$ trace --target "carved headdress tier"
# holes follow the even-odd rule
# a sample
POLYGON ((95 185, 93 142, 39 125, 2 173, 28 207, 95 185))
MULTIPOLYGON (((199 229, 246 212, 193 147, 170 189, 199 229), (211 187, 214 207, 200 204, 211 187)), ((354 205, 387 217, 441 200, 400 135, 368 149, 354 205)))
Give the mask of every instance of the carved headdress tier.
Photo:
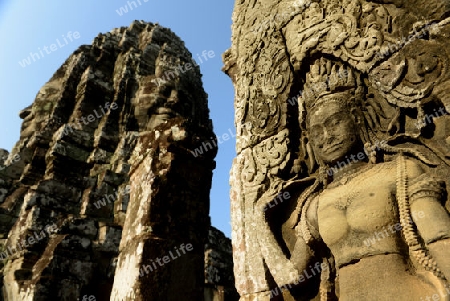
POLYGON ((321 57, 311 67, 310 71, 306 76, 303 92, 300 100, 302 104, 301 108, 309 112, 310 112, 327 102, 338 102, 346 105, 354 99, 354 95, 359 85, 353 70, 341 63, 336 63, 321 57))

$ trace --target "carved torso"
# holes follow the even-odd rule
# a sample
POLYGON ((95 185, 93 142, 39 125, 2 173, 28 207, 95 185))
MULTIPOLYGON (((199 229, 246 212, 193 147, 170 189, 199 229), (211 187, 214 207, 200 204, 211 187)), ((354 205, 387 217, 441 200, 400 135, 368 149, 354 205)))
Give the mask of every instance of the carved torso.
MULTIPOLYGON (((376 254, 393 253, 401 253, 401 240, 396 238, 400 236, 399 232, 392 234, 388 229, 399 222, 397 206, 395 200, 395 165, 391 162, 374 166, 372 169, 366 170, 350 179, 343 185, 331 187, 322 192, 317 198, 318 206, 317 216, 319 233, 334 255, 338 266, 344 265, 360 258, 376 254), (388 230, 383 239, 378 240, 369 246, 365 245, 364 241, 369 240, 384 230, 388 230)), ((341 181, 346 181, 343 177, 341 181)))
MULTIPOLYGON (((312 202, 308 216, 313 217, 311 224, 317 228, 321 237, 333 254, 338 270, 339 280, 341 285, 340 294, 340 300, 355 300, 364 295, 364 300, 384 300, 385 296, 399 295, 398 300, 409 300, 418 296, 442 290, 438 281, 431 285, 429 281, 425 282, 422 277, 415 277, 410 265, 407 246, 402 237, 396 194, 396 162, 389 162, 364 167, 358 172, 348 178, 344 176, 337 180, 315 198, 312 202), (391 285, 394 278, 396 286, 391 285), (380 292, 379 287, 383 287, 384 291, 380 292), (351 288, 358 287, 358 292, 351 288)), ((408 161, 410 167, 415 163, 408 161)), ((412 174, 411 179, 418 175, 412 174)))

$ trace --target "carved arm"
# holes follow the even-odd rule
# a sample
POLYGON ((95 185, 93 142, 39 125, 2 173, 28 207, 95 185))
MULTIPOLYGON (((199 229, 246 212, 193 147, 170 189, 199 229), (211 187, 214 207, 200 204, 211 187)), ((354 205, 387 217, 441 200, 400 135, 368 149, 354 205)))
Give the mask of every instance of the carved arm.
POLYGON ((415 179, 410 187, 410 203, 413 220, 431 255, 435 260, 439 268, 443 273, 447 279, 450 279, 450 258, 449 254, 450 246, 450 217, 447 211, 440 203, 445 189, 443 182, 432 179, 429 175, 423 174, 415 179))

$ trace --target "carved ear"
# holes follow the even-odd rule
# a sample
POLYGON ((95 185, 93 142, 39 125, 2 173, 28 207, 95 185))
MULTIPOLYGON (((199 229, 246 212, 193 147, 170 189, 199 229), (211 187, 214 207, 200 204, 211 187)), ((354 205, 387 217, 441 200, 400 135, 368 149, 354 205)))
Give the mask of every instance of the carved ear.
POLYGON ((350 113, 356 125, 360 125, 363 124, 363 117, 361 116, 361 112, 356 108, 351 106, 350 113))
POLYGON ((317 161, 316 160, 311 142, 308 141, 306 145, 306 150, 307 150, 309 166, 308 167, 309 170, 308 171, 310 175, 316 166, 317 161))

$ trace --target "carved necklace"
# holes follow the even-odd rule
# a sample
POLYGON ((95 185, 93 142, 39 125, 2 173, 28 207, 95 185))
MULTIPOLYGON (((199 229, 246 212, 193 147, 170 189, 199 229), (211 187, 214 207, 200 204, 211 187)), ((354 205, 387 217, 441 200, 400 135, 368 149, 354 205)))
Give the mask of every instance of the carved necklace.
MULTIPOLYGON (((364 163, 365 165, 358 169, 358 165, 353 165, 355 166, 344 172, 341 172, 337 174, 339 176, 335 176, 333 180, 327 187, 332 188, 342 185, 344 185, 354 178, 364 173, 368 170, 374 167, 374 165, 369 163, 364 163)), ((341 210, 346 210, 358 196, 361 192, 350 191, 346 197, 340 198, 338 200, 334 205, 335 208, 341 210)))
POLYGON ((359 192, 351 191, 353 192, 349 192, 347 196, 342 198, 339 198, 337 202, 335 203, 334 207, 337 209, 342 210, 346 210, 352 203, 357 197, 360 193, 359 192))
POLYGON ((374 167, 374 165, 369 163, 365 163, 365 166, 364 166, 358 170, 356 166, 350 170, 343 172, 339 172, 333 177, 333 181, 329 184, 327 185, 331 188, 336 187, 340 185, 344 185, 352 179, 356 177, 370 169, 374 167))

